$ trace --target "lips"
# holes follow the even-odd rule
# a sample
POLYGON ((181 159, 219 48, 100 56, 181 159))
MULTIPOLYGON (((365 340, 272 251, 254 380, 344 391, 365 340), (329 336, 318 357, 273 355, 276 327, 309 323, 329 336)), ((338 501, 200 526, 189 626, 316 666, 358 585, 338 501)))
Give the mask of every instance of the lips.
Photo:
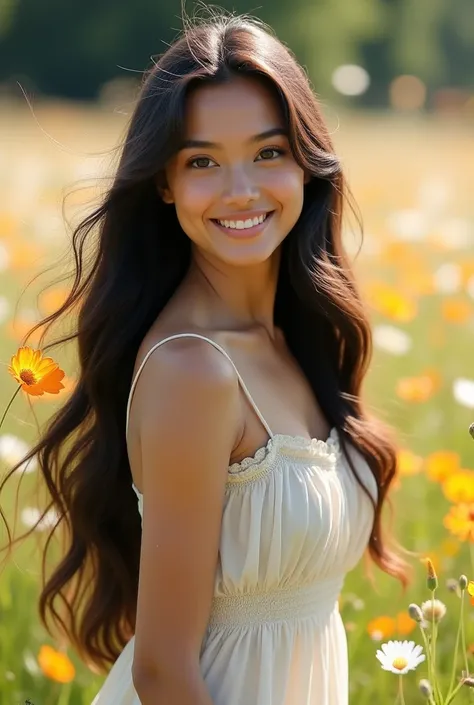
POLYGON ((271 219, 273 215, 274 211, 267 211, 254 215, 249 213, 246 219, 244 214, 240 214, 240 218, 232 219, 229 217, 221 219, 211 219, 211 222, 221 231, 230 237, 239 239, 251 237, 260 233, 271 219))

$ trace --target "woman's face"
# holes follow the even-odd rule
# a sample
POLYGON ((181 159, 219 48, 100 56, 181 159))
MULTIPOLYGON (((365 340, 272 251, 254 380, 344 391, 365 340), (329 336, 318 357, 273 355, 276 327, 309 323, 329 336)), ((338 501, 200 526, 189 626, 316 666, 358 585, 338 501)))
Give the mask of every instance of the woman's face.
POLYGON ((198 249, 213 259, 237 266, 253 265, 266 260, 273 254, 298 220, 303 204, 304 173, 293 157, 278 103, 269 89, 256 80, 245 77, 237 77, 227 84, 202 86, 192 91, 188 98, 184 144, 166 167, 167 188, 162 191, 162 198, 169 203, 174 203, 181 227, 198 249))

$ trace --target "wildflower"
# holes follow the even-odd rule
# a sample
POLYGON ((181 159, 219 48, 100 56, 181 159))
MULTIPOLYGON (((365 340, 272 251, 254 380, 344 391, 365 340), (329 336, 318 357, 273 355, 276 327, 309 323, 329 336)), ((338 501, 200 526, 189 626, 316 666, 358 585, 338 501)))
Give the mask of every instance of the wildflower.
POLYGON ((433 378, 430 374, 423 374, 417 377, 405 378, 399 379, 396 386, 396 393, 398 397, 408 402, 424 402, 430 399, 437 390, 438 386, 433 378))
POLYGON ((438 451, 429 455, 425 460, 426 474, 430 480, 436 482, 444 482, 447 477, 461 469, 460 464, 460 456, 456 453, 452 451, 438 451))
POLYGON ((472 305, 463 299, 454 297, 449 299, 444 300, 441 305, 441 313, 444 320, 450 323, 465 323, 472 317, 472 305))
POLYGON ((422 603, 421 608, 422 613, 425 620, 429 622, 434 622, 438 623, 445 616, 446 612, 446 607, 444 603, 437 599, 432 599, 434 600, 429 600, 422 603))
POLYGON ((379 325, 374 328, 373 335, 374 343, 375 347, 397 356, 406 354, 412 346, 412 339, 405 331, 390 325, 379 325))
POLYGON ((381 616, 368 623, 367 627, 367 631, 372 640, 376 641, 380 641, 391 636, 395 633, 396 623, 394 618, 387 616, 381 616))
POLYGON ((45 393, 58 394, 63 387, 62 380, 66 374, 59 367, 59 365, 51 357, 43 357, 41 350, 34 350, 27 346, 25 347, 20 347, 17 352, 11 359, 11 363, 8 370, 13 377, 18 381, 22 390, 33 396, 40 396, 45 393))
POLYGON ((442 488, 443 492, 447 499, 454 504, 465 503, 470 503, 474 502, 474 472, 469 470, 460 470, 450 475, 443 483, 442 488))
POLYGON ((453 381, 453 395, 455 399, 459 404, 468 408, 474 408, 474 380, 463 378, 459 378, 453 381))
POLYGON ((407 449, 399 449, 397 457, 397 470, 399 475, 404 476, 410 476, 418 473, 422 470, 423 464, 423 457, 416 455, 407 449))
POLYGON ((432 688, 430 682, 426 679, 422 679, 419 683, 419 689, 420 691, 427 699, 432 698, 433 693, 432 688))
POLYGON ((459 597, 461 597, 461 591, 459 583, 459 581, 453 578, 449 578, 446 582, 446 587, 448 591, 455 594, 459 597))
POLYGON ((397 634, 401 636, 405 636, 409 634, 416 628, 416 624, 414 620, 404 611, 397 614, 396 618, 396 630, 397 634))
POLYGON ((428 557, 423 560, 425 564, 427 569, 427 586, 429 590, 433 591, 437 589, 438 585, 438 581, 435 569, 432 560, 428 557))
POLYGON ((458 537, 462 541, 469 541, 474 542, 474 503, 463 503, 452 507, 449 512, 444 518, 443 522, 445 527, 454 535, 458 537))
POLYGON ((422 652, 423 648, 412 641, 389 641, 388 643, 382 644, 381 649, 377 651, 376 656, 380 662, 383 669, 387 670, 399 675, 404 675, 410 670, 415 670, 419 664, 425 660, 425 656, 422 652))
POLYGON ((40 649, 38 657, 38 663, 44 675, 53 680, 62 683, 67 683, 73 680, 75 674, 75 670, 74 666, 66 654, 56 650, 49 645, 43 645, 40 649))
POLYGON ((423 621, 423 614, 420 607, 416 604, 415 603, 411 603, 408 608, 408 612, 411 618, 412 619, 419 623, 423 621))
POLYGON ((368 288, 368 292, 373 308, 386 317, 394 321, 403 323, 412 321, 417 316, 417 305, 414 299, 411 297, 403 295, 400 291, 383 283, 373 282, 368 288))
MULTIPOLYGON (((11 466, 18 464, 28 453, 30 449, 29 445, 22 439, 12 434, 4 434, 0 436, 0 459, 11 466)), ((37 460, 35 455, 30 460, 23 463, 18 467, 20 472, 30 473, 36 470, 37 466, 37 460)))

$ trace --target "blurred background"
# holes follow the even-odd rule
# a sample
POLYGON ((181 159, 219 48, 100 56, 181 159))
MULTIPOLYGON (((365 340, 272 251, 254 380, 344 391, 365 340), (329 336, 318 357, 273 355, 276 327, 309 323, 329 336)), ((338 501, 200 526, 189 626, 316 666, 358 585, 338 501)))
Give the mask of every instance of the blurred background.
MULTIPOLYGON (((260 5, 222 0, 223 9, 249 13, 269 23, 305 66, 320 100, 364 222, 363 245, 353 223, 346 223, 345 236, 373 324, 374 355, 365 390, 369 409, 393 426, 399 437, 398 472, 393 493, 395 534, 411 552, 416 579, 404 596, 393 579, 374 571, 374 587, 368 582, 363 565, 348 576, 340 604, 349 642, 352 703, 394 702, 397 678, 381 670, 374 654, 382 640, 411 638, 422 644, 418 628, 406 613, 408 603, 428 600, 422 557, 430 556, 440 576, 439 597, 449 608, 440 628, 439 665, 445 684, 449 682, 461 599, 450 581, 463 573, 474 579, 474 444, 467 431, 474 418, 474 1, 465 0, 265 0, 260 5)), ((31 325, 60 306, 68 292, 71 226, 92 207, 112 172, 143 72, 182 29, 179 1, 119 0, 0 0, 0 418, 17 387, 6 368, 31 325)), ((39 624, 36 607, 41 571, 37 544, 29 539, 0 572, 0 704, 89 705, 103 678, 84 666, 67 645, 49 636, 39 624)), ((52 352, 66 373, 65 388, 58 397, 46 396, 30 400, 17 396, 0 430, 0 471, 2 475, 27 452, 42 425, 66 399, 78 378, 75 350, 66 348, 52 352)), ((16 535, 35 524, 44 500, 37 495, 37 464, 32 462, 0 493, 0 506, 16 535)), ((474 605, 465 597, 466 636, 456 669, 474 670, 474 605)), ((419 702, 418 680, 427 673, 423 666, 407 677, 407 703, 419 702)), ((36 530, 38 540, 56 517, 47 515, 36 530)), ((205 14, 204 7, 187 4, 187 14, 205 14)), ((0 546, 7 544, 6 528, 0 521, 0 546)), ((468 689, 460 692, 459 702, 470 702, 468 689)), ((27 341, 35 346, 40 332, 27 341)))

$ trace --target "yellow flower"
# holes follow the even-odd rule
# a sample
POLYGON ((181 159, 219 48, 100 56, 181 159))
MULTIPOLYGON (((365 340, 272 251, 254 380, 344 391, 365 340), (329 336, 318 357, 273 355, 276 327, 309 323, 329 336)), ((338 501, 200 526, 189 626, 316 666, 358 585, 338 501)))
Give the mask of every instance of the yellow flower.
POLYGON ((407 449, 399 449, 397 457, 397 466, 398 474, 402 476, 408 476, 416 474, 421 471, 423 464, 423 457, 416 455, 407 449))
POLYGON ((14 377, 24 391, 33 396, 40 396, 45 393, 54 394, 58 394, 64 387, 61 381, 66 374, 60 369, 58 364, 51 357, 43 357, 41 350, 34 350, 27 346, 25 347, 20 347, 17 352, 11 359, 11 364, 8 368, 9 373, 14 377))
POLYGON ((68 683, 73 680, 75 674, 75 670, 74 666, 66 654, 58 651, 47 645, 43 645, 40 649, 38 657, 38 663, 44 675, 53 680, 62 683, 68 683))
POLYGON ((449 501, 456 504, 463 503, 469 504, 474 502, 474 472, 467 470, 459 470, 446 478, 442 484, 443 493, 449 501))
POLYGON ((398 290, 383 283, 372 282, 367 291, 369 297, 371 306, 380 313, 392 320, 400 322, 407 322, 411 321, 416 317, 417 311, 417 307, 414 299, 401 293, 398 290))
POLYGON ((425 461, 426 473, 429 479, 436 482, 444 482, 447 477, 461 469, 460 466, 460 458, 457 453, 449 451, 438 451, 428 456, 425 461))
POLYGON ((444 518, 443 522, 445 527, 454 535, 458 537, 462 541, 467 541, 474 542, 474 503, 468 504, 459 504, 452 507, 449 512, 444 518))

